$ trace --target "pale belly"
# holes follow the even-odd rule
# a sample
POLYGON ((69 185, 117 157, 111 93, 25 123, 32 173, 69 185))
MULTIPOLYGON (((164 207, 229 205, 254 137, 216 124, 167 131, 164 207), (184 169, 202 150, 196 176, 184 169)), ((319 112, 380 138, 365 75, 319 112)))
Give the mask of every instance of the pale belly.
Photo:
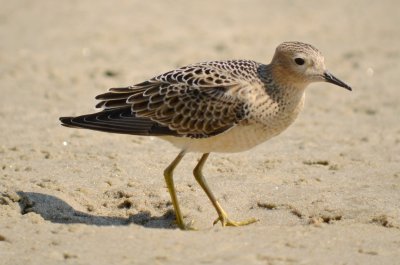
POLYGON ((262 125, 256 124, 257 125, 238 126, 218 135, 207 138, 193 139, 194 138, 166 136, 159 137, 170 142, 177 147, 188 152, 199 152, 203 153, 216 152, 226 153, 246 151, 266 141, 272 137, 280 133, 283 130, 271 130, 262 125))

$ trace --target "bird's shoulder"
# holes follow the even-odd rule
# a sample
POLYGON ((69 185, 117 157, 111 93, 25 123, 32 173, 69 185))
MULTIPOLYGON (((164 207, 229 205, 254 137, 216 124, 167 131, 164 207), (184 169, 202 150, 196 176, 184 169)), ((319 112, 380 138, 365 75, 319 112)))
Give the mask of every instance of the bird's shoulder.
POLYGON ((167 72, 150 79, 149 82, 156 82, 174 84, 179 84, 197 87, 214 87, 229 86, 241 83, 249 83, 259 78, 258 68, 263 64, 249 60, 226 60, 224 61, 211 61, 193 64, 181 67, 167 72))

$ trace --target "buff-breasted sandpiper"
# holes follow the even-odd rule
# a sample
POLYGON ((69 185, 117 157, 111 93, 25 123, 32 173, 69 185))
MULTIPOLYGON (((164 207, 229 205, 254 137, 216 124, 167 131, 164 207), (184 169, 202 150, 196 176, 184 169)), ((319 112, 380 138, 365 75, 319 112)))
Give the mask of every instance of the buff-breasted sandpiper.
POLYGON ((236 226, 245 225, 255 222, 254 218, 245 221, 237 222, 230 219, 215 197, 204 178, 202 170, 210 152, 238 152, 247 150, 281 133, 294 121, 303 107, 306 87, 313 82, 325 81, 352 90, 349 86, 327 71, 324 62, 324 58, 318 50, 311 45, 299 42, 284 42, 278 46, 270 64, 264 64, 248 60, 213 61, 189 65, 168 72, 132 86, 120 88, 111 88, 108 92, 95 97, 100 101, 96 107, 103 109, 99 112, 75 117, 60 117, 63 126, 108 132, 136 135, 157 136, 170 142, 181 150, 179 154, 165 170, 164 175, 175 212, 177 225, 182 229, 191 228, 184 222, 175 191, 172 172, 187 152, 198 152, 203 154, 193 172, 195 178, 210 200, 217 212, 218 216, 214 223, 221 222, 223 226, 236 226))

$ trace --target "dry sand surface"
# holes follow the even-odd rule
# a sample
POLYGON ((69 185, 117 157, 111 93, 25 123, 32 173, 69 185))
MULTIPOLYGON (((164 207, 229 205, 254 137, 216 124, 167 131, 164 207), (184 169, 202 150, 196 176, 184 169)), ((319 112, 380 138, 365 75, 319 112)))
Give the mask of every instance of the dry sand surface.
POLYGON ((0 265, 43 264, 400 264, 400 5, 398 1, 139 1, 74 1, 30 0, 8 1, 2 0, 0 12, 0 132, 0 265), (305 109, 295 123, 286 132, 248 152, 233 154, 212 154, 205 169, 207 180, 222 204, 233 219, 259 218, 259 222, 245 227, 227 228, 211 225, 217 214, 191 175, 199 154, 189 154, 177 168, 175 180, 186 222, 193 220, 198 231, 186 232, 175 229, 171 203, 161 172, 179 152, 168 143, 152 137, 123 136, 61 127, 57 117, 94 112, 95 96, 108 88, 133 84, 176 67, 195 62, 223 59, 249 59, 269 63, 277 44, 287 40, 296 40, 312 43, 324 53, 328 69, 355 88, 353 92, 325 83, 312 84, 308 89, 305 109))

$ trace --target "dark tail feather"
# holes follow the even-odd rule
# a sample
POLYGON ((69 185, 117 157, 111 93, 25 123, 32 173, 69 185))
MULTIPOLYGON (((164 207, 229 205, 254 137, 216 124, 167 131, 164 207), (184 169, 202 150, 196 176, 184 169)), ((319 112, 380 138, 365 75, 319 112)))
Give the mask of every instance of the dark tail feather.
POLYGON ((125 108, 120 108, 101 111, 101 112, 73 117, 61 117, 60 120, 63 126, 75 128, 81 128, 106 132, 125 134, 153 136, 170 135, 177 135, 177 132, 171 130, 167 127, 146 118, 136 117, 131 111, 130 106, 125 108))

